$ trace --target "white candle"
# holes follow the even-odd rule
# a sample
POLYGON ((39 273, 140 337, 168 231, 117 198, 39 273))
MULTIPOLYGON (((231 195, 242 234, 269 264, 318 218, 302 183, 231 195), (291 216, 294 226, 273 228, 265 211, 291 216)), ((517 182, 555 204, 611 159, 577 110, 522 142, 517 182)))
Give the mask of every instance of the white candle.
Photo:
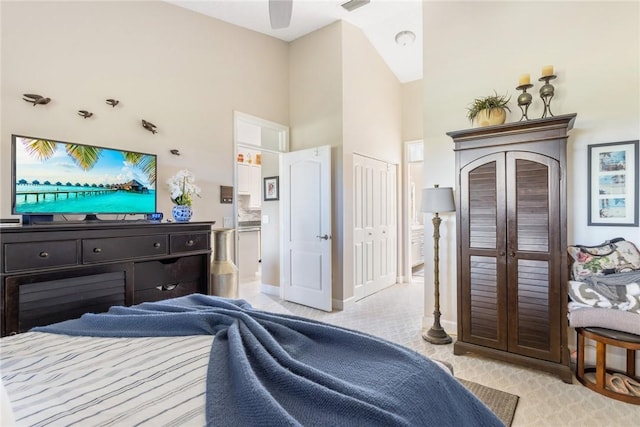
POLYGON ((530 84, 530 74, 524 74, 519 77, 519 82, 518 86, 526 85, 530 84))
POLYGON ((554 74, 554 69, 553 65, 547 65, 542 67, 542 77, 550 76, 554 74))

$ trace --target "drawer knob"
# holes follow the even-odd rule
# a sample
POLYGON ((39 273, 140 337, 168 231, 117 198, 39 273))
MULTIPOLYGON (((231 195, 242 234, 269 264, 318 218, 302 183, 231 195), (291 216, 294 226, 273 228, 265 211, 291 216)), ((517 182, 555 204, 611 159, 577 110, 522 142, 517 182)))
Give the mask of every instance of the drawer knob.
POLYGON ((156 242, 153 244, 154 248, 158 248, 162 245, 160 243, 156 242))
POLYGON ((189 240, 186 242, 186 246, 190 246, 189 247, 194 245, 194 241, 193 240, 189 240))
POLYGON ((178 287, 179 283, 174 283, 176 284, 172 284, 162 285, 156 286, 156 289, 162 291, 171 291, 178 287))
POLYGON ((47 252, 44 251, 39 253, 39 257, 44 258, 48 258, 49 255, 48 252, 47 252))
POLYGON ((93 251, 95 253, 101 253, 102 249, 101 251, 101 248, 94 248, 93 251))

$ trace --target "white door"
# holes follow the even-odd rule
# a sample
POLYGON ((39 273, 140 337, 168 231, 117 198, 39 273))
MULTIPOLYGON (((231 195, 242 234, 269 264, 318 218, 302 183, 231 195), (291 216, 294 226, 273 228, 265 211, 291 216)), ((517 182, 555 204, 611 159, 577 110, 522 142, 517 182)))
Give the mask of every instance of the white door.
POLYGON ((380 201, 378 202, 379 214, 377 228, 379 232, 377 236, 380 249, 379 285, 375 291, 382 289, 396 283, 397 273, 397 211, 396 207, 397 195, 397 190, 396 165, 388 164, 379 164, 376 172, 376 176, 379 180, 379 190, 376 194, 380 201))
POLYGON ((368 295, 368 290, 373 288, 376 276, 374 259, 375 253, 375 240, 374 236, 375 230, 373 215, 375 211, 374 202, 377 199, 373 197, 374 189, 374 170, 368 158, 354 155, 353 177, 354 189, 354 288, 356 301, 368 295))
POLYGON ((356 154, 353 161, 354 203, 354 291, 356 300, 363 298, 395 283, 397 272, 397 215, 396 166, 385 162, 356 154))
POLYGON ((280 198, 282 211, 281 276, 282 297, 286 300, 327 311, 332 310, 331 291, 331 161, 331 153, 329 145, 315 148, 281 154, 280 175, 280 198))

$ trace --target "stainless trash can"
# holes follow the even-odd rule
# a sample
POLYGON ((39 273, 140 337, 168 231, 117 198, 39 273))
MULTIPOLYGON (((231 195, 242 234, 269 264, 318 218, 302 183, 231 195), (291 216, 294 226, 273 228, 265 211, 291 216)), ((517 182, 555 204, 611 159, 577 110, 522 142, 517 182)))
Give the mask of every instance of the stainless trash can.
POLYGON ((233 234, 236 229, 230 228, 213 229, 214 247, 213 259, 211 263, 211 282, 213 295, 229 298, 239 298, 238 277, 238 267, 233 263, 231 255, 231 246, 233 234))

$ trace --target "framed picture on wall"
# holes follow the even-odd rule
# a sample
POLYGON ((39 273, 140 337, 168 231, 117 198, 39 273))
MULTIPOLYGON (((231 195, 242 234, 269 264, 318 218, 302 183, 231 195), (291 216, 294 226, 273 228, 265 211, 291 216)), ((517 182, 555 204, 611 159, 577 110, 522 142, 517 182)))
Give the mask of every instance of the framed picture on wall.
POLYGON ((639 166, 639 140, 589 145, 588 150, 588 226, 638 226, 639 222, 638 204, 639 200, 638 170, 639 166))
POLYGON ((279 200, 279 179, 278 175, 273 177, 265 177, 263 180, 263 184, 264 186, 263 191, 264 197, 264 201, 279 200))

